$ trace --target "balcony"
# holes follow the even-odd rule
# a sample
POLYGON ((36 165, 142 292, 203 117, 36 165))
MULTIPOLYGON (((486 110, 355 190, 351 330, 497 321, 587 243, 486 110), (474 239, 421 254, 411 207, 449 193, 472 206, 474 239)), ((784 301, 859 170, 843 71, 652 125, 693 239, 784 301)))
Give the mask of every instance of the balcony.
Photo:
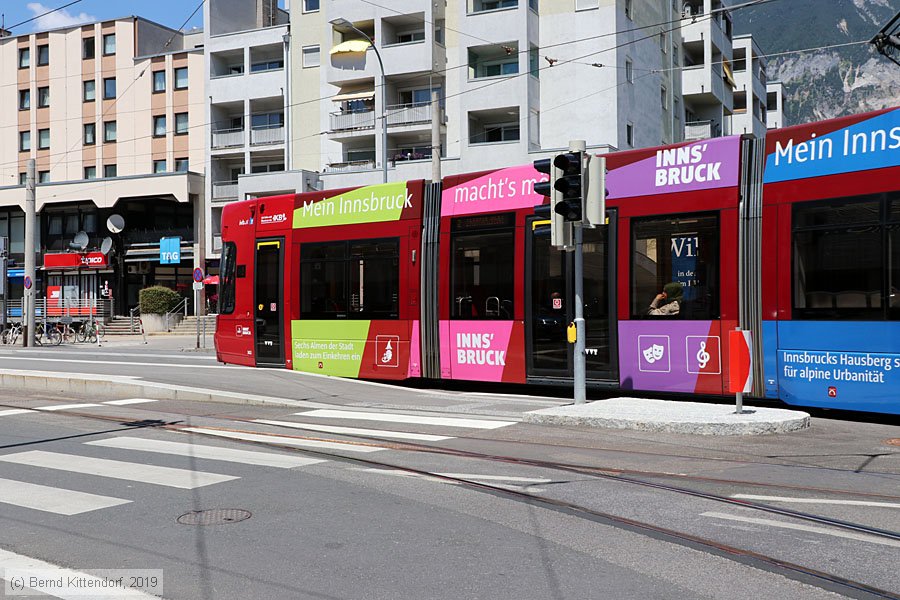
POLYGON ((687 122, 685 125, 685 130, 684 141, 693 141, 721 136, 721 129, 718 124, 710 120, 702 121, 687 122))
POLYGON ((279 144, 284 142, 284 125, 274 125, 262 127, 251 127, 251 145, 279 144))
POLYGON ((354 112, 349 111, 330 113, 330 127, 331 131, 340 131, 366 129, 372 129, 375 125, 375 111, 371 110, 354 112))
POLYGON ((244 145, 244 130, 241 128, 226 129, 214 130, 212 133, 212 149, 218 149, 238 147, 244 145))
POLYGON ((212 194, 213 200, 226 200, 237 199, 238 195, 238 181, 220 181, 218 182, 213 182, 212 187, 212 194))
POLYGON ((374 170, 375 168, 375 160, 368 159, 370 160, 358 160, 326 164, 324 171, 327 173, 345 173, 361 171, 374 170))
POLYGON ((431 102, 424 103, 402 104, 388 106, 386 112, 386 117, 388 126, 401 125, 408 125, 420 123, 430 123, 432 118, 431 102))

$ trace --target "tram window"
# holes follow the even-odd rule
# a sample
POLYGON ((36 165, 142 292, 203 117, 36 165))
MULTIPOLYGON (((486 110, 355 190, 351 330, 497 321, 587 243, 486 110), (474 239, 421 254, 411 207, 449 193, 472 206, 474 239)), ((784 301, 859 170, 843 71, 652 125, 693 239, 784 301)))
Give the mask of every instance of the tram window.
MULTIPOLYGON (((697 215, 673 219, 669 218, 635 219, 632 226, 631 297, 631 318, 671 318, 705 320, 719 318, 719 228, 717 215, 697 215), (651 304, 667 285, 673 283, 681 283, 681 298, 678 302, 678 312, 662 311, 666 315, 650 315, 651 304)), ((665 302, 657 302, 657 308, 665 307, 665 302)))
POLYGON ((452 234, 451 316, 455 319, 484 319, 513 320, 514 276, 514 228, 499 230, 470 231, 452 234))
POLYGON ((326 319, 397 319, 399 315, 399 238, 386 239, 347 241, 303 244, 301 248, 301 318, 326 319))
POLYGON ((235 285, 236 245, 232 242, 226 242, 223 247, 221 261, 220 282, 221 288, 219 296, 219 303, 218 310, 219 314, 233 314, 235 307, 235 285))
POLYGON ((848 319, 880 320, 900 317, 900 302, 896 298, 899 275, 897 267, 885 268, 900 257, 900 242, 896 238, 900 230, 900 211, 892 206, 892 202, 880 195, 794 204, 792 237, 793 315, 795 319, 848 319), (889 286, 885 290, 885 280, 889 280, 889 286))

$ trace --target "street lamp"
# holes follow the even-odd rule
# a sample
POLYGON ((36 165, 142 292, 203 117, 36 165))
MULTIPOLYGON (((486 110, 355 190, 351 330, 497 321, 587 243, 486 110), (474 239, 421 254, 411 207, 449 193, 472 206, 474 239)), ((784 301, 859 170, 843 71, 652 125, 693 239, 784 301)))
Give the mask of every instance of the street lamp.
MULTIPOLYGON (((357 33, 363 37, 374 51, 379 64, 381 75, 381 90, 380 94, 381 104, 382 134, 382 161, 383 183, 387 183, 388 179, 387 170, 388 170, 387 155, 387 132, 385 90, 385 71, 381 56, 373 40, 369 36, 346 19, 342 18, 337 18, 330 21, 330 23, 337 28, 349 29, 357 33)), ((331 54, 349 52, 357 51, 349 48, 345 49, 340 49, 340 45, 331 50, 331 54)))

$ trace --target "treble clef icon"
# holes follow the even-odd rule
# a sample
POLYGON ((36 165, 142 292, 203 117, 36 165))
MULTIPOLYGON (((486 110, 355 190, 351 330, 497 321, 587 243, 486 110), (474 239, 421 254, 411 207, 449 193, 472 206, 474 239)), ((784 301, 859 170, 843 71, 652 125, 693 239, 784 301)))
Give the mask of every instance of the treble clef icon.
POLYGON ((710 359, 710 354, 705 351, 706 346, 706 342, 700 342, 700 349, 696 355, 696 358, 698 362, 700 370, 701 369, 705 368, 710 359))

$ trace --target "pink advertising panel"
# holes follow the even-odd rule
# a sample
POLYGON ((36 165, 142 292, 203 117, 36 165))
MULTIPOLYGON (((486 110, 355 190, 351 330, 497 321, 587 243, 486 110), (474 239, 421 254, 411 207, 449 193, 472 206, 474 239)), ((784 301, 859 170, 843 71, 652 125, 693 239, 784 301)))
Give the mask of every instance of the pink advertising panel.
POLYGON ((530 164, 493 171, 445 189, 442 194, 441 209, 441 217, 468 215, 488 212, 513 210, 533 207, 544 203, 545 197, 534 193, 534 183, 547 180, 547 175, 538 172, 530 164))
POLYGON ((607 178, 608 199, 614 199, 731 187, 738 185, 740 170, 740 136, 700 141, 680 146, 657 149, 645 157, 625 164, 619 162, 644 153, 639 151, 607 156, 608 173, 607 178))
POLYGON ((407 376, 412 378, 421 376, 420 356, 420 327, 418 319, 411 322, 410 347, 410 355, 408 367, 407 376))
POLYGON ((442 377, 457 379, 499 382, 503 380, 504 370, 508 364, 520 359, 508 356, 514 321, 440 321, 442 377))

